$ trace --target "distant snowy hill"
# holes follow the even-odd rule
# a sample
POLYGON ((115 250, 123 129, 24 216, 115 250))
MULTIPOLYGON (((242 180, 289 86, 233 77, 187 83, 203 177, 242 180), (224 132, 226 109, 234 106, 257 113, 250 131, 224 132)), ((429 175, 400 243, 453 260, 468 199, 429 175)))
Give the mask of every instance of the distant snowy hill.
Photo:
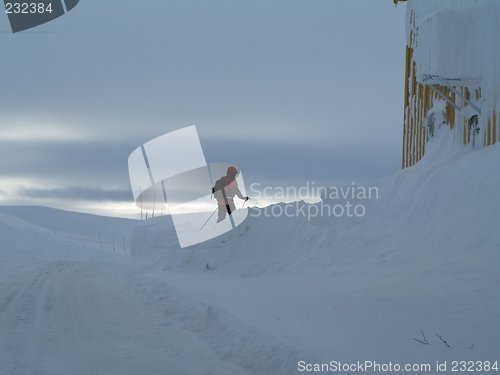
POLYGON ((52 208, 36 206, 0 206, 0 214, 12 216, 27 222, 31 224, 45 229, 63 237, 83 244, 90 247, 101 248, 101 243, 105 250, 113 250, 112 241, 115 240, 115 247, 121 254, 123 251, 123 243, 124 239, 129 253, 132 230, 137 223, 137 220, 115 218, 60 210, 52 208))
POLYGON ((102 251, 92 246, 88 246, 80 241, 75 241, 65 237, 55 231, 46 229, 32 224, 18 218, 0 213, 0 257, 27 257, 44 259, 75 260, 85 260, 99 258, 104 259, 108 258, 108 252, 102 251))

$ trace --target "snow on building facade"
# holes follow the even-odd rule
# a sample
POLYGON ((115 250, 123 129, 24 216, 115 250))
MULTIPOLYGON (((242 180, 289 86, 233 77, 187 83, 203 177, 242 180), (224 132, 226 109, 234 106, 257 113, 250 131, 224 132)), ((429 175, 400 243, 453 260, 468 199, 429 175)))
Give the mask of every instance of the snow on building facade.
POLYGON ((414 164, 422 158, 425 152, 426 144, 442 126, 449 128, 456 144, 460 143, 474 147, 486 146, 500 141, 500 117, 497 113, 500 103, 500 0, 408 0, 406 14, 406 55, 402 167, 406 168, 414 164))

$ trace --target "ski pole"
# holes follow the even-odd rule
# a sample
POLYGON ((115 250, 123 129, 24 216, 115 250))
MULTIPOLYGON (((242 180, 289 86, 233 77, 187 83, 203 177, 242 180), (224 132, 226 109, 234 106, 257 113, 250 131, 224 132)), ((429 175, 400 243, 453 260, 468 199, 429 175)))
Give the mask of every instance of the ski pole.
POLYGON ((251 198, 247 197, 242 205, 241 209, 242 208, 243 210, 245 203, 246 205, 246 202, 251 198))
POLYGON ((200 229, 200 231, 203 229, 208 222, 218 209, 219 208, 216 208, 209 217, 200 229))

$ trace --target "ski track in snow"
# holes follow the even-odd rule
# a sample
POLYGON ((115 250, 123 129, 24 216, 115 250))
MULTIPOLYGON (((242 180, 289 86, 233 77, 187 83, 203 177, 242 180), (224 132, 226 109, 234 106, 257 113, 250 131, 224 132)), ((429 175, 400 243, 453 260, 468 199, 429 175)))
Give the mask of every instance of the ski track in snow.
POLYGON ((165 323, 165 319, 143 300, 141 296, 131 291, 121 273, 109 265, 68 261, 51 261, 32 265, 20 274, 1 279, 0 304, 0 359, 3 375, 33 374, 80 374, 84 375, 125 374, 245 374, 246 371, 218 358, 210 347, 193 333, 165 323))

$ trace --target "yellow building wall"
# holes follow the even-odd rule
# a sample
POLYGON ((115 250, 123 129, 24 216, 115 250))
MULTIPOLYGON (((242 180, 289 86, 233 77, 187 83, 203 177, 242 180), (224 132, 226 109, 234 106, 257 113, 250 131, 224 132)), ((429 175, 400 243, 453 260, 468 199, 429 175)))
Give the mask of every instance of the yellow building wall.
MULTIPOLYGON (((406 48, 405 82, 404 95, 404 113, 402 159, 402 168, 410 167, 423 158, 428 137, 426 126, 426 118, 428 111, 432 108, 435 101, 442 99, 426 85, 418 83, 416 79, 416 65, 413 59, 413 48, 415 35, 409 34, 409 44, 406 48)), ((500 118, 495 107, 491 113, 481 115, 487 117, 486 125, 483 134, 482 145, 490 145, 500 141, 500 118)), ((452 130, 456 125, 461 127, 463 145, 471 143, 471 136, 467 117, 460 115, 456 118, 456 109, 447 102, 446 107, 446 123, 452 130)), ((455 87, 455 91, 461 92, 463 96, 463 103, 447 86, 433 86, 462 108, 466 99, 470 99, 472 93, 478 99, 482 96, 480 88, 471 93, 467 87, 455 87)), ((414 14, 410 14, 410 22, 415 22, 414 14)), ((476 145, 481 146, 480 138, 476 145)))

